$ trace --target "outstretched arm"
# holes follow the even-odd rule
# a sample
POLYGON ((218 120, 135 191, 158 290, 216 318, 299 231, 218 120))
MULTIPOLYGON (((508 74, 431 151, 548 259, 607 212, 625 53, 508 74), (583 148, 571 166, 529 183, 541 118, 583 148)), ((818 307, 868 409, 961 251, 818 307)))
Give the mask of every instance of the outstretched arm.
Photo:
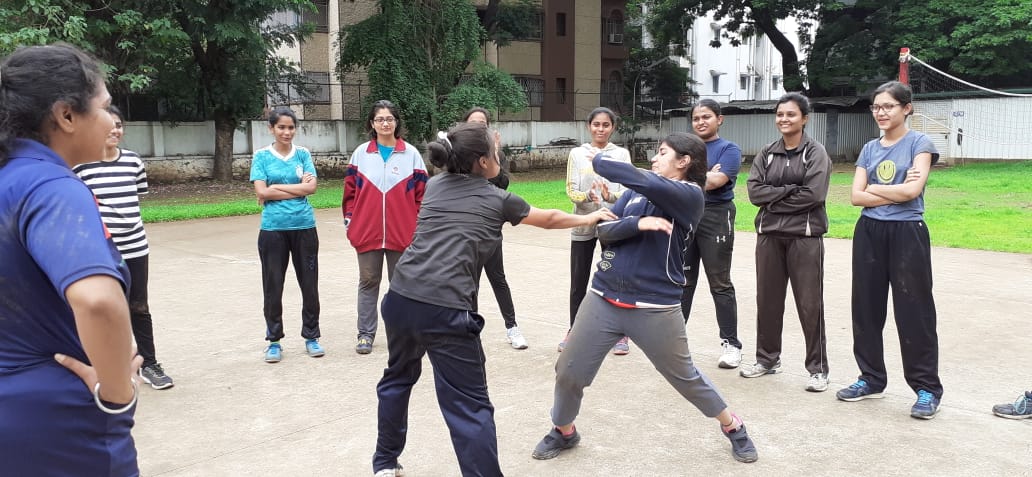
POLYGON ((577 215, 564 212, 554 209, 545 210, 531 207, 530 212, 520 223, 547 229, 559 229, 593 225, 603 220, 612 220, 617 217, 607 209, 601 209, 590 214, 584 215, 577 215))

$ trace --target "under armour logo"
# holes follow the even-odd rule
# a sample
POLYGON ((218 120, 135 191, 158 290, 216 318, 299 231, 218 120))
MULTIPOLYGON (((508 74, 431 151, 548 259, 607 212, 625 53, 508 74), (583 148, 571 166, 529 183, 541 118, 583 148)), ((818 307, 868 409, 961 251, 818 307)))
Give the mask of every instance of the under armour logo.
POLYGON ((727 241, 727 236, 725 235, 723 236, 716 236, 715 238, 715 242, 718 243, 726 243, 727 241))

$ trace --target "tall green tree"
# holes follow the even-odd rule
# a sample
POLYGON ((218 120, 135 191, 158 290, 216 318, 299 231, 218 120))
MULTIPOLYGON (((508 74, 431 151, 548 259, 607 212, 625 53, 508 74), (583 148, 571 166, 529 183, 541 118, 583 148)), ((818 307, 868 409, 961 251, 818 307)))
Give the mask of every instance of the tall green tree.
POLYGON ((10 50, 20 45, 66 41, 82 46, 102 60, 115 80, 111 87, 116 92, 144 92, 160 98, 167 111, 167 119, 213 119, 216 127, 214 178, 229 181, 232 177, 233 132, 242 120, 261 114, 268 87, 284 77, 296 73, 296 68, 274 54, 276 47, 297 44, 312 29, 302 24, 272 25, 268 21, 273 12, 315 9, 310 0, 181 0, 170 2, 147 0, 5 0, 0 6, 0 50, 10 50))
POLYGON ((713 47, 720 47, 725 40, 736 46, 740 44, 742 38, 760 33, 765 34, 781 55, 784 86, 786 90, 803 90, 804 79, 795 47, 786 35, 777 28, 776 21, 791 16, 804 17, 813 15, 824 2, 817 0, 636 0, 647 5, 649 13, 645 20, 647 27, 659 45, 670 45, 673 52, 682 56, 686 50, 685 43, 686 34, 697 18, 712 11, 715 20, 723 23, 723 36, 710 42, 713 47))
POLYGON ((402 112, 410 140, 420 141, 429 139, 436 130, 446 127, 456 120, 460 112, 473 105, 504 111, 518 111, 526 107, 526 100, 521 88, 511 77, 478 60, 481 44, 487 37, 471 2, 467 0, 380 0, 380 13, 363 21, 343 28, 340 33, 341 57, 336 68, 341 75, 360 69, 366 70, 372 90, 371 100, 389 99, 397 104, 402 112))

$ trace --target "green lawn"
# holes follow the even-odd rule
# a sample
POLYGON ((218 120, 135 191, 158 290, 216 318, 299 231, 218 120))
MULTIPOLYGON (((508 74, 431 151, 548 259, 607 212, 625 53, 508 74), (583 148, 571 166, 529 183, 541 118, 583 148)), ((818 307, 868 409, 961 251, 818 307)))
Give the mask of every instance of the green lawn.
MULTIPOLYGON (((934 169, 925 192, 926 211, 925 217, 930 229, 933 245, 951 247, 1025 253, 1032 252, 1032 161, 1000 163, 982 163, 934 169)), ((259 209, 253 197, 245 199, 206 204, 143 204, 143 217, 146 222, 154 222, 258 213, 259 209)), ((861 209, 848 204, 852 172, 833 173, 828 200, 828 213, 830 220, 829 237, 850 238, 861 209)), ((572 210, 565 193, 563 181, 520 182, 516 180, 509 189, 537 207, 572 210)), ((747 176, 743 172, 736 188, 738 214, 737 230, 753 231, 753 220, 757 209, 748 202, 745 187, 747 176)), ((310 200, 317 209, 339 207, 342 193, 340 181, 327 181, 310 200)))

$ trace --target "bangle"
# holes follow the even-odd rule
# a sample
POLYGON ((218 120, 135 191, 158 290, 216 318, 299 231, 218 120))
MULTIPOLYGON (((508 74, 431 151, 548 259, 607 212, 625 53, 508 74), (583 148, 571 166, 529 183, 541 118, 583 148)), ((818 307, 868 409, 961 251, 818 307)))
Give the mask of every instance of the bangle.
POLYGON ((105 413, 113 415, 121 414, 127 412, 136 404, 138 397, 138 384, 135 379, 131 379, 133 390, 133 396, 130 402, 123 407, 118 409, 112 409, 108 408, 102 404, 99 394, 100 388, 100 381, 97 382, 94 387, 93 394, 96 405, 99 409, 105 413))

